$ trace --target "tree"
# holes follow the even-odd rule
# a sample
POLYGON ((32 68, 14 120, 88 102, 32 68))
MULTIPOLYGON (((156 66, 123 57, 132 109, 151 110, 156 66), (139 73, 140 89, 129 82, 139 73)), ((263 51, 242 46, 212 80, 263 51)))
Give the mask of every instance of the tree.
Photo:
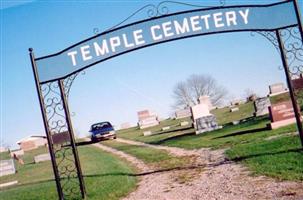
POLYGON ((246 94, 244 94, 247 101, 255 101, 257 97, 256 93, 251 89, 247 88, 244 93, 246 94))
POLYGON ((211 101, 214 106, 218 106, 222 104, 224 99, 225 98, 227 94, 227 90, 222 86, 218 85, 217 81, 212 77, 208 75, 201 75, 193 74, 185 81, 181 81, 176 84, 173 90, 173 96, 175 100, 175 107, 187 107, 198 104, 198 98, 201 96, 205 95, 209 96, 211 101))

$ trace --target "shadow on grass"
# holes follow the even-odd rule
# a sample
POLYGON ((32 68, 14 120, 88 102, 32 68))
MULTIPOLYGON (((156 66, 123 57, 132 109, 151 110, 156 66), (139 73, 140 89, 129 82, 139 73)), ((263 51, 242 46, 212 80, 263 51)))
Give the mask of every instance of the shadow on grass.
POLYGON ((53 182, 55 185, 55 179, 45 179, 47 180, 35 181, 37 182, 24 183, 13 185, 1 188, 0 187, 0 191, 3 191, 9 189, 20 187, 27 186, 31 186, 35 185, 40 184, 51 182, 53 182))
POLYGON ((216 167, 218 166, 228 164, 233 162, 226 160, 222 160, 224 161, 216 162, 218 163, 206 164, 202 165, 202 164, 192 166, 182 167, 177 167, 165 169, 163 169, 151 171, 140 173, 126 173, 120 172, 108 173, 98 174, 84 175, 84 177, 96 177, 115 176, 133 176, 137 177, 149 175, 154 174, 167 172, 174 171, 185 170, 202 169, 206 167, 216 167))
MULTIPOLYGON (((82 176, 86 178, 91 177, 91 178, 96 177, 117 176, 127 176, 138 177, 143 176, 160 173, 168 172, 173 171, 186 170, 201 169, 207 167, 216 167, 222 165, 228 164, 232 162, 226 159, 225 160, 215 163, 207 164, 201 165, 203 164, 198 165, 183 167, 177 167, 165 169, 163 169, 151 171, 140 173, 131 173, 115 172, 111 173, 93 174, 84 175, 82 176)), ((16 185, 10 187, 2 188, 0 190, 1 191, 12 188, 20 187, 25 186, 29 186, 46 183, 51 182, 53 182, 55 185, 55 179, 45 179, 47 180, 43 180, 29 183, 20 184, 16 185)), ((60 180, 69 179, 71 178, 66 177, 60 180)), ((75 177, 71 179, 77 179, 75 177)))
MULTIPOLYGON (((195 131, 191 131, 191 132, 186 133, 174 136, 167 138, 157 141, 148 142, 149 144, 160 145, 165 142, 167 141, 178 140, 178 139, 183 137, 192 135, 196 135, 195 131)), ((190 127, 188 130, 191 129, 190 127)))
POLYGON ((184 131, 191 129, 193 127, 186 127, 184 128, 180 128, 166 131, 161 132, 163 131, 161 131, 156 133, 157 134, 164 134, 173 132, 184 131))
POLYGON ((301 148, 295 148, 297 149, 292 149, 286 150, 275 152, 269 152, 257 154, 253 154, 245 156, 237 157, 229 160, 236 162, 242 161, 247 159, 252 158, 264 156, 269 155, 275 155, 287 153, 293 152, 296 153, 303 153, 303 149, 301 148))
POLYGON ((95 142, 91 141, 81 141, 83 142, 78 142, 77 141, 76 146, 81 146, 93 144, 98 143, 98 141, 93 141, 95 142))
POLYGON ((229 137, 234 136, 242 135, 252 133, 260 132, 268 130, 270 130, 270 128, 266 126, 267 127, 258 128, 249 130, 245 130, 236 132, 229 134, 213 138, 211 139, 217 139, 229 137))

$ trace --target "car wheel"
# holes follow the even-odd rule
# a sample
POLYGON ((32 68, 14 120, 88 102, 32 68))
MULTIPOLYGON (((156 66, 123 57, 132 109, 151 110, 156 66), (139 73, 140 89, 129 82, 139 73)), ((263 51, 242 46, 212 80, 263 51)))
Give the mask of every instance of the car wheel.
POLYGON ((116 139, 118 137, 114 136, 113 139, 116 139))
POLYGON ((93 143, 97 142, 97 139, 92 137, 91 140, 93 143))

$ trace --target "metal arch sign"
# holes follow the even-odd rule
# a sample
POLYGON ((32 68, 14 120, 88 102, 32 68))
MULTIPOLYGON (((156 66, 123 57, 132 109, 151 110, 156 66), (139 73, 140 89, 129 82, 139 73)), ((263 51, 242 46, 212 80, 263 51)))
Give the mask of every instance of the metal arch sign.
POLYGON ((166 15, 137 22, 108 31, 87 39, 72 46, 58 53, 51 55, 35 59, 40 83, 43 83, 63 78, 71 74, 98 63, 130 51, 157 44, 179 39, 215 33, 226 32, 244 31, 265 30, 272 30, 298 25, 293 1, 284 2, 267 5, 233 6, 193 10, 166 15))

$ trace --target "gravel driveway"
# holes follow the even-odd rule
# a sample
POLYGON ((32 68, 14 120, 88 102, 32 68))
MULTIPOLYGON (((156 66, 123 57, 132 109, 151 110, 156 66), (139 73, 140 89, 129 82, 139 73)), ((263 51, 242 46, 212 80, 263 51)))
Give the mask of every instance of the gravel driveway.
POLYGON ((103 145, 99 143, 93 145, 106 151, 117 155, 127 160, 137 167, 140 172, 138 175, 140 179, 137 189, 124 198, 126 200, 202 200, 247 200, 251 199, 256 200, 261 199, 303 200, 303 182, 292 182, 288 181, 280 182, 264 176, 253 176, 249 175, 249 171, 244 167, 231 161, 227 161, 224 156, 224 150, 220 150, 212 151, 208 149, 191 150, 187 150, 179 148, 153 145, 122 139, 117 139, 117 141, 129 144, 147 146, 165 150, 176 156, 190 156, 196 158, 189 163, 191 167, 182 169, 162 170, 158 170, 145 164, 140 160, 130 155, 112 148, 103 145), (178 181, 176 178, 181 173, 189 174, 191 178, 183 182, 178 181))

